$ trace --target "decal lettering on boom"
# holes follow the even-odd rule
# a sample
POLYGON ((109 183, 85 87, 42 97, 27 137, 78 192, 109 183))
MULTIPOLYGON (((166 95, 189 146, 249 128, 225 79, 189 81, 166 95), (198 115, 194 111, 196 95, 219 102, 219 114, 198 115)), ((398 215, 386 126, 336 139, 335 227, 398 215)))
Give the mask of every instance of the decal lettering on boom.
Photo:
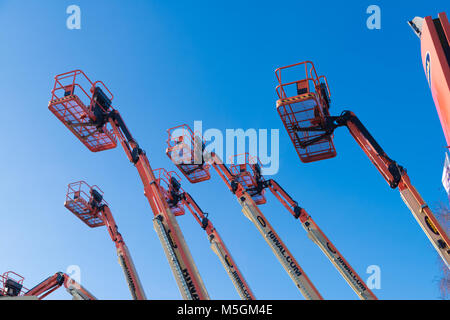
POLYGON ((278 249, 281 254, 285 259, 288 265, 292 270, 294 274, 299 278, 302 274, 292 257, 288 255, 286 255, 286 250, 283 246, 280 241, 275 234, 273 234, 271 230, 267 234, 272 241, 273 243, 278 249))
POLYGON ((233 277, 237 283, 239 287, 245 296, 246 300, 252 300, 251 296, 250 295, 246 289, 242 280, 239 276, 236 270, 232 272, 233 277))
POLYGON ((172 247, 172 248, 176 249, 177 247, 177 246, 173 240, 172 235, 171 237, 171 232, 173 231, 169 230, 166 232, 167 236, 167 237, 172 247))
POLYGON ((187 269, 183 269, 182 272, 182 273, 192 297, 193 300, 200 300, 196 289, 194 284, 189 273, 187 269))
POLYGON ((364 282, 361 281, 356 274, 353 274, 353 272, 351 269, 340 256, 338 258, 337 256, 337 261, 342 265, 344 269, 350 276, 359 288, 364 292, 368 289, 367 288, 364 282))

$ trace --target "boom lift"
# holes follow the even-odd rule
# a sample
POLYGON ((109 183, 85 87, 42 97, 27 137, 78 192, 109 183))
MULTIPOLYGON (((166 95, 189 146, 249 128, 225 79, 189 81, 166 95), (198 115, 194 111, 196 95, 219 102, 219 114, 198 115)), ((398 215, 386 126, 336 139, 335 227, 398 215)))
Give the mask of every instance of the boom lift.
POLYGON ((23 286, 24 278, 20 275, 12 271, 8 271, 0 275, 0 298, 5 297, 14 297, 23 296, 28 290, 23 286))
POLYGON ((28 296, 37 296, 39 300, 41 300, 62 286, 64 286, 68 292, 73 296, 73 300, 97 300, 90 292, 75 281, 66 274, 61 272, 59 272, 43 281, 23 295, 28 296))
POLYGON ((325 76, 318 76, 312 62, 307 61, 276 69, 276 74, 279 84, 276 89, 279 98, 277 102, 277 110, 302 162, 309 162, 327 159, 337 155, 333 144, 333 133, 336 128, 346 126, 353 137, 388 183, 391 188, 398 188, 402 198, 409 208, 417 221, 448 267, 450 262, 450 241, 444 230, 426 203, 412 184, 406 170, 388 156, 352 111, 345 111, 339 116, 330 116, 329 112, 330 102, 330 93, 325 76), (284 83, 281 77, 281 71, 296 67, 304 68, 306 79, 284 83))
POLYGON ((253 198, 246 190, 239 176, 233 175, 229 169, 214 152, 207 152, 202 137, 197 134, 194 134, 188 125, 184 124, 167 130, 169 135, 167 153, 169 157, 188 180, 192 183, 196 183, 207 180, 211 177, 209 171, 211 165, 215 169, 232 193, 235 194, 244 214, 257 228, 271 248, 273 252, 293 281, 306 299, 310 299, 319 300, 323 299, 318 291, 306 275, 300 266, 281 239, 259 209, 256 202, 253 198))
POLYGON ((66 274, 61 272, 58 272, 54 275, 46 279, 30 290, 26 289, 23 285, 24 278, 16 273, 9 271, 0 276, 2 286, 0 289, 0 297, 18 297, 22 296, 37 297, 37 299, 42 300, 60 287, 64 286, 68 292, 73 296, 73 300, 96 300, 96 298, 87 290, 66 274))
POLYGON ((137 169, 144 186, 144 193, 148 200, 154 214, 154 227, 162 242, 165 251, 174 253, 169 260, 178 286, 184 299, 209 299, 208 295, 176 220, 156 183, 156 180, 145 151, 140 148, 137 142, 131 134, 118 111, 113 108, 112 104, 113 96, 109 89, 100 81, 93 82, 80 70, 75 70, 56 76, 51 99, 49 103, 49 109, 92 153, 116 148, 118 139, 130 161, 137 169), (179 269, 173 266, 178 265, 179 269))
MULTIPOLYGON (((302 226, 305 230, 309 238, 317 245, 336 268, 359 297, 363 300, 376 300, 377 298, 367 286, 364 281, 351 266, 329 239, 318 226, 304 208, 300 207, 298 203, 273 179, 266 180, 262 174, 260 161, 255 157, 251 157, 247 152, 245 155, 245 163, 235 162, 240 164, 234 164, 230 166, 231 173, 235 176, 255 202, 258 205, 266 203, 265 190, 269 189, 272 193, 295 219, 299 220, 302 226)), ((240 155, 235 156, 235 158, 239 157, 240 155)))
POLYGON ((112 240, 115 244, 120 265, 124 273, 129 289, 134 300, 145 300, 146 296, 128 249, 122 236, 118 231, 118 227, 113 217, 108 204, 103 197, 103 193, 98 186, 89 186, 85 181, 80 181, 69 184, 65 203, 65 207, 87 225, 92 228, 103 226, 107 226, 108 232, 112 240))
POLYGON ((421 55, 423 65, 441 123, 447 143, 448 148, 450 145, 450 24, 445 13, 446 12, 438 13, 438 18, 434 19, 430 16, 424 18, 416 17, 412 20, 408 22, 417 36, 420 38, 421 46, 421 55))
POLYGON ((160 187, 169 206, 175 216, 180 216, 185 214, 187 208, 188 210, 206 233, 212 249, 218 257, 233 283, 238 293, 242 300, 254 300, 255 298, 248 284, 236 264, 221 237, 209 218, 207 213, 203 212, 192 196, 181 188, 181 178, 173 171, 167 172, 164 168, 154 170, 157 183, 160 187))

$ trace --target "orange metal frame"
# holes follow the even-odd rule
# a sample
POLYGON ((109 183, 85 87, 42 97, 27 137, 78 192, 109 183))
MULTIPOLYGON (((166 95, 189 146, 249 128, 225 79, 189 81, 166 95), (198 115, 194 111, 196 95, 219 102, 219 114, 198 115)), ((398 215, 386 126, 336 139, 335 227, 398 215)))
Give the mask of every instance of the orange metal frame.
MULTIPOLYGON (((105 225, 105 222, 99 210, 94 210, 90 204, 91 198, 91 191, 93 188, 103 195, 103 191, 97 186, 89 186, 86 182, 82 181, 77 181, 79 182, 70 183, 67 190, 66 199, 64 206, 88 226, 93 228, 105 225)), ((103 200, 102 204, 108 206, 108 204, 103 200)))
MULTIPOLYGON (((100 84, 110 93, 109 89, 101 82, 93 82, 88 79, 88 84, 91 88, 89 94, 83 88, 82 92, 87 95, 90 108, 77 104, 75 108, 81 108, 81 112, 75 113, 71 112, 72 106, 60 102, 59 96, 55 93, 57 89, 61 89, 60 79, 62 76, 73 77, 71 84, 76 83, 75 77, 81 74, 87 78, 79 69, 62 75, 56 76, 54 88, 52 92, 52 99, 49 104, 49 108, 65 126, 93 152, 115 148, 117 138, 124 150, 129 160, 133 163, 137 170, 144 186, 144 193, 148 200, 155 217, 161 217, 161 221, 165 226, 166 231, 171 233, 175 253, 183 271, 183 275, 193 285, 189 288, 194 299, 207 299, 209 295, 200 288, 201 280, 196 272, 196 268, 192 261, 190 253, 184 242, 182 235, 178 235, 176 223, 172 218, 172 214, 158 186, 154 183, 156 179, 145 152, 140 148, 137 142, 133 137, 124 122, 120 114, 110 103, 113 98, 112 94, 105 98, 105 93, 99 95, 106 105, 102 105, 93 93, 100 92, 95 84, 100 84), (73 116, 77 125, 89 131, 88 135, 93 139, 92 143, 87 143, 84 134, 72 126, 73 116), (112 130, 108 129, 108 124, 112 130)), ((78 82, 77 86, 82 87, 78 82)), ((72 91, 71 96, 75 96, 72 91)))
MULTIPOLYGON (((367 286, 364 281, 352 267, 318 226, 305 209, 300 207, 296 201, 292 199, 290 195, 273 179, 266 180, 261 173, 261 164, 256 157, 252 157, 247 153, 243 155, 245 159, 245 163, 234 164, 230 166, 230 170, 234 176, 250 181, 250 183, 240 183, 249 194, 253 194, 252 199, 257 199, 264 198, 264 201, 254 202, 258 204, 265 204, 266 200, 264 196, 265 189, 268 188, 271 192, 288 211, 293 217, 301 222, 305 230, 312 230, 319 233, 324 242, 325 249, 329 255, 334 256, 332 261, 338 261, 340 265, 338 269, 344 276, 346 280, 350 285, 354 285, 357 289, 357 294, 363 299, 367 299, 376 300, 377 298, 367 286)), ((239 157, 241 155, 236 155, 235 158, 239 157)))
POLYGON ((0 297, 5 296, 36 296, 40 301, 62 286, 69 290, 74 289, 85 298, 91 300, 97 300, 94 296, 79 284, 65 273, 59 272, 43 281, 36 286, 29 290, 23 286, 24 278, 18 274, 11 271, 9 271, 0 276, 0 283, 3 287, 0 287, 0 297), (8 279, 11 279, 21 286, 21 289, 18 295, 11 295, 5 292, 8 279))
POLYGON ((214 239, 225 253, 225 260, 233 275, 234 280, 238 283, 240 291, 242 292, 246 300, 254 300, 255 298, 250 288, 235 262, 217 230, 207 216, 201 209, 192 197, 191 195, 181 188, 181 179, 177 173, 173 171, 169 172, 162 168, 154 169, 157 183, 160 187, 162 192, 165 196, 166 200, 175 216, 185 215, 185 207, 190 212, 197 222, 205 231, 210 241, 214 239), (173 184, 170 182, 174 178, 178 184, 178 189, 174 189, 173 184))
POLYGON ((56 290, 62 286, 63 286, 67 289, 74 288, 84 296, 90 300, 96 300, 96 298, 89 292, 74 280, 64 273, 59 272, 54 275, 50 277, 43 281, 39 284, 25 293, 24 296, 36 296, 40 301, 56 290))
POLYGON ((90 151, 95 152, 111 149, 116 147, 117 143, 113 133, 109 130, 103 127, 98 127, 96 123, 97 117, 94 113, 94 107, 104 108, 93 101, 93 90, 85 90, 84 86, 88 85, 90 88, 94 88, 98 85, 106 90, 110 96, 106 97, 111 101, 113 100, 113 95, 105 85, 101 81, 93 82, 80 70, 75 70, 55 76, 54 86, 51 95, 51 100, 49 103, 49 109, 90 151))
POLYGON ((68 189, 66 197, 65 207, 74 214, 87 225, 92 228, 106 225, 109 234, 116 247, 120 263, 124 269, 124 273, 132 295, 133 299, 138 300, 145 300, 146 297, 130 254, 123 238, 119 231, 116 223, 108 204, 103 198, 103 191, 97 186, 89 186, 85 181, 79 181, 68 185, 68 189), (97 194, 101 199, 95 199, 95 193, 97 194))
POLYGON ((306 61, 276 69, 275 73, 279 83, 276 88, 277 96, 278 94, 277 110, 281 119, 302 162, 309 162, 331 158, 336 156, 336 152, 331 134, 327 134, 325 129, 320 130, 320 126, 325 127, 322 121, 323 117, 330 114, 328 110, 331 96, 326 77, 317 75, 316 69, 311 61, 306 61), (297 71, 299 68, 304 70, 306 78, 300 80, 288 82, 283 82, 282 77, 282 71, 293 70, 297 71), (314 126, 316 130, 304 130, 314 126))
MULTIPOLYGON (((291 132, 322 132, 318 139, 313 139, 313 142, 318 141, 332 135, 335 129, 341 126, 346 126, 353 137, 390 186, 392 188, 398 188, 404 201, 410 209, 421 227, 439 254, 448 266, 450 266, 450 241, 448 236, 426 203, 411 183, 405 169, 390 158, 388 156, 353 112, 349 111, 345 111, 339 116, 331 116, 326 112, 317 114, 310 126, 301 128, 297 127, 287 130, 291 137, 291 132)), ((310 161, 324 160, 320 157, 316 158, 312 157, 310 161)), ((327 108, 323 108, 323 110, 328 110, 330 104, 327 104, 327 108)), ((277 74, 277 78, 280 82, 282 80, 277 74)), ((282 69, 291 67, 291 66, 280 68, 282 69)), ((296 150, 298 146, 294 143, 296 150)), ((276 103, 279 104, 280 100, 276 103)))
POLYGON ((247 153, 243 154, 234 156, 229 169, 235 181, 242 185, 242 186, 246 191, 252 198, 257 205, 266 204, 265 189, 260 189, 258 182, 255 177, 253 173, 252 164, 257 164, 261 166, 261 164, 257 158, 251 156, 247 153), (241 155, 244 158, 244 162, 236 162, 241 155))
MULTIPOLYGON (((291 264, 293 265, 310 289, 311 295, 307 298, 319 299, 323 299, 322 297, 293 256, 282 241, 278 235, 259 209, 251 196, 250 196, 241 184, 250 182, 245 178, 240 180, 232 174, 228 167, 223 162, 214 152, 208 153, 210 154, 204 153, 203 155, 208 163, 213 167, 233 194, 239 199, 247 199, 258 213, 258 220, 264 222, 264 226, 271 230, 273 236, 283 249, 285 257, 289 257, 291 264)), ((168 129, 169 135, 169 139, 167 140, 168 146, 166 153, 172 160, 171 155, 177 150, 182 149, 192 141, 202 141, 201 145, 204 146, 203 138, 197 134, 194 136, 189 137, 189 134, 194 135, 194 134, 187 124, 168 129), (186 129, 186 134, 180 135, 180 139, 172 135, 175 128, 179 128, 181 127, 186 129), (186 135, 188 135, 187 142, 183 140, 186 135), (176 143, 170 143, 175 139, 176 143)), ((178 168, 182 173, 191 183, 195 183, 208 180, 204 178, 204 174, 200 175, 201 177, 197 179, 193 178, 189 173, 197 171, 201 172, 205 172, 206 163, 192 164, 189 168, 189 172, 186 172, 186 167, 175 162, 174 162, 178 168)), ((263 201, 261 197, 259 197, 259 201, 263 201)))
POLYGON ((5 296, 11 296, 11 292, 8 292, 7 288, 8 284, 7 285, 8 280, 12 281, 18 285, 20 286, 20 290, 16 296, 23 296, 26 291, 27 293, 28 289, 23 286, 24 279, 25 278, 20 275, 12 271, 8 271, 0 275, 0 297, 5 296))
POLYGON ((421 45, 421 53, 423 65, 431 91, 446 139, 448 148, 450 145, 450 57, 450 24, 445 12, 438 13, 438 18, 434 19, 430 16, 424 18, 420 37, 421 45))
POLYGON ((169 129, 168 131, 168 137, 167 142, 168 146, 166 153, 169 157, 183 174, 189 182, 195 183, 211 179, 209 174, 210 165, 202 161, 204 145, 203 142, 199 136, 193 132, 189 126, 183 124, 169 129), (182 135, 175 135, 176 131, 181 131, 182 135))
POLYGON ((384 178, 392 188, 398 187, 402 195, 408 193, 413 198, 416 208, 406 199, 404 199, 417 220, 440 255, 449 268, 450 266, 450 240, 447 234, 431 210, 411 182, 406 170, 391 159, 387 155, 376 142, 367 130, 352 112, 344 113, 348 120, 344 122, 350 133, 384 178))

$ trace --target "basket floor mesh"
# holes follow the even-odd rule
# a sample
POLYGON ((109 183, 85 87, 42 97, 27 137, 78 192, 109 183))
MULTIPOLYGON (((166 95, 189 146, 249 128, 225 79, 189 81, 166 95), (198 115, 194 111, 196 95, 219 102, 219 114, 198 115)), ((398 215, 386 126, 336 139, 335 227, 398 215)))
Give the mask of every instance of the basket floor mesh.
POLYGON ((315 126, 314 120, 319 118, 320 114, 318 110, 318 105, 316 100, 312 97, 296 102, 281 104, 277 109, 302 162, 309 162, 327 159, 336 156, 336 152, 331 136, 318 141, 304 148, 303 149, 300 144, 322 135, 325 131, 297 131, 296 128, 305 128, 315 126))
POLYGON ((195 183, 203 181, 210 179, 209 167, 207 165, 189 164, 181 164, 176 166, 179 168, 179 169, 191 183, 195 183))
POLYGON ((93 215, 90 207, 88 203, 82 198, 78 198, 75 200, 70 200, 65 202, 65 207, 90 227, 96 227, 105 225, 103 219, 97 215, 93 215))
POLYGON ((90 151, 95 152, 111 149, 117 146, 116 140, 113 134, 105 127, 101 133, 95 126, 90 124, 91 122, 88 116, 88 110, 78 97, 74 95, 70 95, 63 98, 52 100, 49 104, 49 110, 62 122, 67 126, 70 130, 90 151))
POLYGON ((241 174, 237 179, 237 180, 244 188, 247 192, 252 198, 254 202, 258 205, 263 204, 267 203, 266 202, 265 196, 263 195, 263 191, 259 194, 256 190, 252 190, 250 189, 255 188, 255 184, 253 179, 250 175, 246 174, 241 174))

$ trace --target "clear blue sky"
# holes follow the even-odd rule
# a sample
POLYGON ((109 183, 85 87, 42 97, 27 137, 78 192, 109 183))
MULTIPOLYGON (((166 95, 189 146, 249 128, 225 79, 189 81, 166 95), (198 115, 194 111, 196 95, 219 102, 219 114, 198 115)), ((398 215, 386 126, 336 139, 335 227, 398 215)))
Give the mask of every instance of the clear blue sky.
MULTIPOLYGON (((391 157, 406 167, 415 185, 433 208, 448 200, 441 184, 445 141, 421 64, 419 41, 405 22, 415 16, 433 15, 449 9, 448 1, 351 1, 344 5, 331 1, 200 1, 180 3, 175 1, 0 1, 0 87, 2 123, 0 127, 2 156, 0 160, 1 271, 13 270, 25 276, 29 287, 69 265, 80 265, 82 273, 82 283, 100 299, 129 299, 129 293, 106 229, 89 229, 63 207, 67 183, 82 179, 101 187, 133 256, 148 297, 152 299, 179 299, 180 295, 152 225, 152 214, 136 171, 120 149, 95 154, 88 151, 47 109, 54 75, 81 67, 94 80, 103 80, 115 94, 115 105, 148 155, 153 168, 175 169, 165 154, 166 128, 202 119, 204 128, 283 128, 275 108, 275 68, 304 60, 313 60, 319 72, 327 75, 333 97, 332 113, 346 109, 354 110, 391 157), (82 11, 82 30, 66 29, 66 6, 78 4, 82 11), (365 9, 373 3, 381 7, 381 30, 367 30, 365 9)), ((363 278, 368 265, 380 265, 382 273, 382 289, 374 291, 381 299, 435 299, 439 297, 436 280, 440 277, 437 255, 396 191, 391 190, 344 128, 335 135, 338 156, 330 160, 302 165, 285 131, 280 130, 281 165, 277 180, 311 215, 363 278)), ((253 225, 244 217, 236 200, 214 174, 212 180, 198 185, 183 184, 215 224, 257 297, 261 299, 303 299, 253 225)), ((355 295, 324 255, 307 237, 303 230, 273 197, 268 196, 268 202, 262 209, 323 296, 328 299, 357 299, 355 295)), ((191 216, 183 216, 179 221, 210 295, 213 299, 237 299, 237 294, 200 228, 191 216)), ((69 297, 63 289, 51 297, 65 299, 69 297)))

